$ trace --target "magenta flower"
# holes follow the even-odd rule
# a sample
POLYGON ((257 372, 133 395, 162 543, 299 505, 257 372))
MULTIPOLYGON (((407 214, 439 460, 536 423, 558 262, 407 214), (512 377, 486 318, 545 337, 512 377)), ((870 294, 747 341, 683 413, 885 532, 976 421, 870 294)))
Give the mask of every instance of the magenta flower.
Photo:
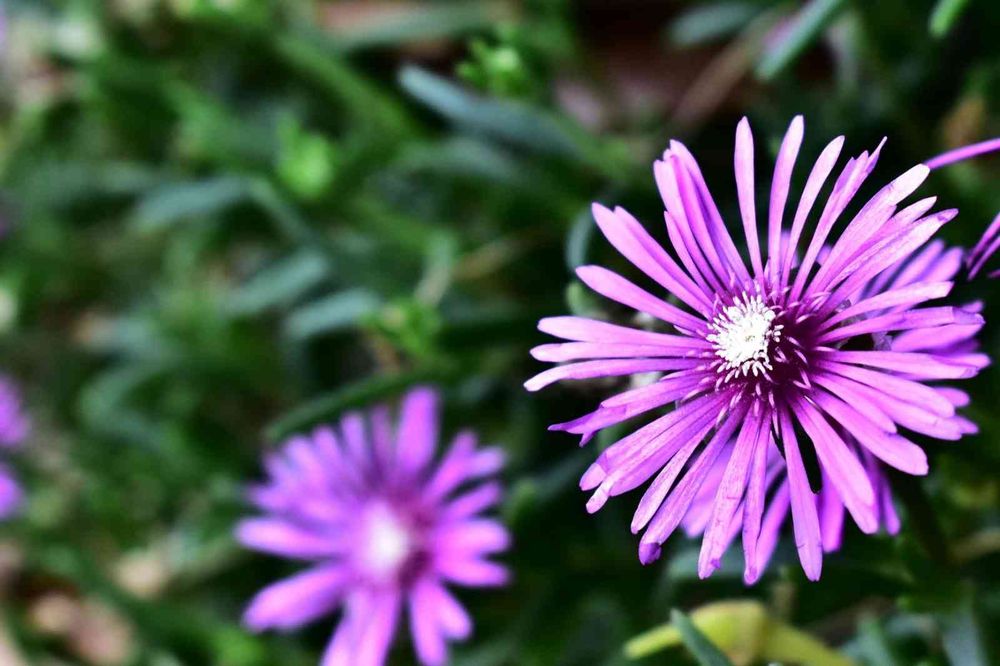
POLYGON ((931 212, 933 197, 902 205, 930 173, 927 165, 915 166, 878 191, 833 237, 833 229, 876 163, 883 144, 846 162, 813 222, 809 216, 839 156, 844 138, 832 140, 812 167, 789 226, 783 224, 794 164, 803 138, 803 118, 796 117, 781 144, 772 180, 765 237, 759 241, 755 205, 753 139, 745 118, 736 132, 735 177, 750 266, 746 266, 722 219, 695 160, 683 145, 674 141, 653 168, 666 209, 665 220, 673 257, 626 210, 593 206, 596 222, 611 244, 671 297, 670 302, 601 267, 580 267, 578 277, 596 292, 653 318, 663 330, 645 330, 577 317, 543 318, 538 328, 569 342, 538 346, 531 352, 538 360, 570 363, 544 371, 525 384, 530 391, 563 380, 663 372, 659 380, 608 398, 594 412, 552 428, 579 434, 587 441, 596 431, 654 410, 674 406, 606 449, 581 478, 582 489, 595 491, 587 505, 593 513, 609 499, 650 481, 632 521, 633 532, 643 530, 638 553, 643 564, 658 558, 662 544, 683 521, 692 533, 704 532, 698 575, 711 575, 728 544, 741 533, 748 581, 757 580, 781 520, 781 505, 789 504, 800 561, 809 579, 820 578, 827 508, 840 501, 863 532, 871 533, 888 520, 887 488, 871 463, 876 460, 911 474, 927 474, 927 455, 900 431, 907 430, 942 439, 959 439, 970 427, 955 412, 965 395, 931 383, 973 376, 983 364, 982 357, 945 353, 917 342, 981 326, 981 316, 964 308, 927 304, 950 294, 950 275, 932 255, 915 254, 957 211, 931 212), (821 498, 813 489, 804 459, 814 454, 822 474, 821 498), (694 502, 706 486, 713 493, 711 502, 694 502))
POLYGON ((479 515, 499 501, 502 492, 496 481, 479 482, 496 474, 503 462, 498 448, 477 449, 475 434, 460 432, 438 462, 433 462, 438 436, 438 398, 434 391, 424 388, 411 391, 403 400, 395 433, 386 407, 376 407, 366 417, 355 413, 344 417, 337 429, 322 426, 309 437, 295 437, 265 462, 270 480, 252 490, 252 500, 266 515, 244 521, 237 527, 238 540, 251 549, 313 563, 307 570, 263 589, 248 607, 243 621, 254 631, 295 629, 343 607, 343 617, 323 657, 322 666, 378 666, 384 663, 405 606, 418 657, 427 666, 446 663, 448 641, 468 638, 472 627, 470 617, 444 584, 478 587, 503 585, 509 577, 505 568, 487 558, 508 548, 509 534, 499 522, 479 515))
MULTIPOLYGON (((15 384, 7 378, 0 376, 0 447, 10 449, 19 447, 27 437, 30 429, 30 423, 23 409, 19 392, 15 384)), ((12 515, 20 507, 23 497, 23 493, 11 470, 6 465, 0 465, 0 519, 4 519, 12 515)))
MULTIPOLYGON (((936 240, 929 243, 919 252, 885 271, 878 281, 871 282, 862 290, 860 299, 871 298, 887 286, 897 289, 922 283, 954 279, 962 266, 963 252, 960 248, 945 249, 944 242, 936 240)), ((976 368, 986 367, 990 360, 979 352, 975 337, 981 328, 980 324, 956 324, 939 327, 907 331, 888 341, 893 351, 928 353, 976 368)), ((784 461, 775 449, 769 452, 765 492, 771 495, 764 513, 757 551, 757 560, 752 570, 758 575, 764 571, 777 543, 780 531, 787 518, 790 507, 789 482, 784 461)), ((895 509, 883 463, 848 432, 841 432, 843 439, 862 462, 876 496, 875 512, 878 524, 890 534, 897 534, 901 525, 895 509)), ((843 533, 845 505, 832 483, 825 478, 823 486, 816 499, 823 552, 831 552, 840 548, 843 533)), ((704 531, 707 518, 710 514, 722 469, 718 461, 709 479, 702 487, 682 525, 689 536, 696 536, 704 531)), ((947 419, 956 432, 963 434, 977 432, 976 425, 958 414, 947 419)), ((967 405, 970 397, 958 388, 940 388, 957 408, 967 405)), ((968 312, 977 312, 982 308, 979 302, 964 307, 968 312)), ((747 575, 746 583, 754 583, 756 578, 747 575)), ((736 535, 732 531, 728 537, 731 541, 736 535)))

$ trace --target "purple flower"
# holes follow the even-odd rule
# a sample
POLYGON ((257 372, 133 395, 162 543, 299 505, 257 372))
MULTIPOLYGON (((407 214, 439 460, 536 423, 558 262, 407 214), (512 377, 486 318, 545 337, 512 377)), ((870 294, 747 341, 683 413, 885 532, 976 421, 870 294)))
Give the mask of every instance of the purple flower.
MULTIPOLYGON (((894 289, 930 281, 953 280, 962 266, 963 252, 960 248, 946 249, 942 241, 936 240, 929 243, 919 252, 885 271, 881 279, 870 283, 862 290, 861 298, 873 297, 888 284, 894 289)), ((893 338, 889 343, 894 351, 928 353, 977 368, 985 367, 990 360, 979 352, 975 337, 982 325, 956 325, 908 331, 893 338)), ((779 533, 790 509, 790 497, 785 463, 775 449, 768 458, 766 485, 771 498, 765 510, 757 551, 757 561, 752 569, 758 576, 765 569, 778 540, 779 533)), ((841 432, 843 439, 862 462, 876 496, 875 512, 879 525, 892 535, 899 531, 900 521, 895 509, 883 463, 848 432, 841 432)), ((816 500, 823 551, 830 552, 840 549, 843 533, 845 505, 832 484, 825 480, 816 500)), ((716 469, 709 481, 703 485, 682 525, 689 536, 701 535, 705 526, 704 516, 710 514, 721 471, 716 469)), ((976 425, 958 414, 948 419, 961 433, 973 433, 977 431, 976 425)), ((941 388, 957 408, 969 403, 968 395, 954 388, 941 388)), ((964 307, 969 312, 979 312, 983 304, 976 302, 964 307)), ((755 578, 748 576, 747 583, 755 582, 755 578)), ((730 541, 736 536, 731 532, 730 541)))
POLYGON ((266 459, 269 481, 252 489, 251 498, 265 516, 243 521, 237 528, 238 540, 251 549, 313 563, 305 571, 265 588, 252 600, 243 620, 254 631, 295 629, 343 606, 344 614, 321 662, 325 666, 377 666, 384 663, 405 606, 418 656, 426 666, 442 665, 447 659, 447 641, 468 638, 473 624, 466 612, 444 583, 473 587, 504 585, 508 577, 506 569, 487 558, 508 548, 509 534, 498 521, 479 515, 499 501, 502 488, 494 481, 479 482, 494 475, 503 464, 499 448, 478 449, 474 433, 460 432, 438 462, 433 462, 438 436, 438 398, 434 391, 421 387, 404 398, 395 432, 387 408, 377 406, 366 416, 356 413, 345 416, 337 428, 320 427, 309 436, 293 437, 280 452, 266 459))
POLYGON ((638 553, 643 564, 658 558, 662 544, 682 522, 693 533, 704 533, 698 575, 711 575, 730 541, 742 535, 747 581, 756 581, 774 543, 786 504, 790 508, 800 561, 810 580, 820 577, 825 535, 831 532, 839 503, 866 534, 896 522, 878 461, 910 474, 927 474, 927 455, 904 435, 906 430, 941 439, 958 439, 972 427, 955 413, 968 396, 936 383, 973 376, 986 361, 978 354, 946 353, 926 342, 978 329, 983 317, 967 308, 927 304, 950 294, 953 271, 938 245, 923 246, 957 211, 931 212, 935 197, 902 204, 926 179, 930 167, 918 164, 879 190, 835 235, 834 227, 875 165, 883 144, 847 161, 815 216, 810 215, 840 155, 844 137, 833 139, 812 166, 789 226, 783 224, 793 169, 803 137, 803 119, 796 116, 781 144, 771 184, 765 236, 759 239, 755 200, 753 139, 745 118, 736 132, 735 178, 750 264, 746 265, 728 232, 695 159, 683 145, 674 141, 653 168, 663 201, 672 257, 625 209, 592 208, 598 225, 611 244, 671 297, 670 302, 603 268, 589 265, 578 269, 579 278, 598 293, 655 319, 658 330, 634 328, 578 317, 543 318, 538 328, 569 342, 537 346, 531 353, 540 361, 571 362, 545 371, 525 383, 533 391, 559 380, 660 373, 659 380, 604 400, 595 412, 551 428, 591 437, 596 431, 670 405, 674 407, 607 448, 581 478, 582 489, 595 491, 586 507, 595 512, 610 498, 650 481, 632 521, 633 532, 643 530, 638 553), (810 479, 805 459, 816 458, 821 478, 810 479), (711 501, 695 502, 702 492, 711 492, 711 501))
MULTIPOLYGON (((15 384, 7 378, 0 376, 0 447, 10 449, 19 447, 27 437, 31 424, 23 410, 19 392, 15 384)), ((0 465, 0 519, 8 518, 20 507, 23 497, 23 493, 12 472, 6 465, 0 465)))

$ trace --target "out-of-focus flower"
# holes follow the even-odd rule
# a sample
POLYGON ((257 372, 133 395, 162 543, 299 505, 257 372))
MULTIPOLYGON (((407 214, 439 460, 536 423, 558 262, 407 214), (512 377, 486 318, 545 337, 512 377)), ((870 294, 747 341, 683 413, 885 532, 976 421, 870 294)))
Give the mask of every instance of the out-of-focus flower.
MULTIPOLYGON (((19 391, 12 381, 0 375, 0 447, 8 449, 19 447, 27 436, 30 426, 28 418, 23 411, 19 391)), ((0 519, 7 518, 19 508, 23 497, 21 489, 12 472, 6 465, 0 465, 0 519)))
POLYGON ((543 318, 538 328, 570 342, 537 346, 532 353, 539 361, 572 362, 543 372, 525 383, 533 391, 559 380, 666 372, 658 382, 608 398, 594 412, 552 428, 590 437, 599 430, 673 403, 676 407, 607 448, 582 477, 581 487, 594 493, 587 506, 592 513, 613 497, 653 480, 639 503, 631 529, 644 532, 638 554, 645 564, 658 558, 662 544, 684 520, 693 532, 704 532, 698 575, 711 575, 729 543, 742 532, 747 582, 757 581, 777 530, 778 516, 764 513, 768 505, 790 504, 800 560, 809 579, 819 579, 824 545, 819 502, 804 461, 814 453, 822 476, 822 495, 841 501, 863 532, 872 533, 887 519, 886 491, 867 463, 875 458, 908 474, 927 474, 925 452, 899 432, 904 429, 941 439, 957 439, 975 428, 955 411, 968 400, 965 393, 927 383, 973 376, 987 361, 981 354, 950 354, 912 341, 975 329, 983 323, 980 314, 952 306, 918 307, 949 295, 952 273, 928 268, 934 257, 917 251, 958 211, 931 212, 935 197, 901 205, 925 180, 933 164, 916 165, 875 193, 828 246, 834 226, 876 164, 882 145, 847 161, 827 197, 811 234, 805 234, 807 220, 841 152, 843 137, 834 138, 812 166, 790 227, 782 224, 794 165, 803 138, 804 120, 796 117, 781 144, 772 181, 765 239, 759 241, 755 202, 753 142, 748 121, 740 121, 736 135, 735 176, 750 265, 744 264, 691 153, 675 141, 653 168, 664 204, 667 231, 676 260, 626 210, 593 206, 597 224, 613 246, 681 305, 661 299, 611 271, 593 265, 578 269, 579 278, 597 292, 671 326, 675 333, 641 330, 578 317, 543 318), (711 502, 694 503, 705 484, 714 491, 711 502))
POLYGON ((501 499, 501 487, 494 481, 478 482, 497 473, 503 462, 499 448, 477 449, 475 434, 462 431, 437 463, 433 462, 440 427, 436 392, 422 387, 404 397, 395 431, 387 408, 377 406, 366 416, 351 413, 336 427, 320 427, 309 437, 295 437, 266 461, 269 481, 252 489, 251 499, 266 515, 240 523, 236 535, 245 546, 267 553, 314 563, 308 570, 266 588, 255 597, 245 614, 245 623, 253 630, 296 628, 343 607, 345 612, 323 658, 323 666, 377 666, 383 663, 406 605, 416 651, 422 664, 437 665, 447 662, 447 641, 468 638, 473 624, 464 609, 445 587, 445 582, 474 587, 503 585, 507 580, 507 569, 487 558, 508 548, 509 534, 499 522, 479 515, 501 499))
POLYGON ((126 662, 134 650, 134 630, 127 620, 109 606, 92 599, 80 599, 62 592, 50 592, 35 600, 29 610, 29 619, 33 627, 38 631, 64 640, 69 650, 85 663, 97 666, 115 666, 126 662))

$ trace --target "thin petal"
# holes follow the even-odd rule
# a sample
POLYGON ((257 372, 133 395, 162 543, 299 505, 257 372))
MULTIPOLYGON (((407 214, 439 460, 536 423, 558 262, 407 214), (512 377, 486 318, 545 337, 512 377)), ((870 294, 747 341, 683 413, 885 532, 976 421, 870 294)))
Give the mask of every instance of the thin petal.
POLYGON ((779 419, 788 475, 796 546, 803 569, 810 580, 818 580, 821 574, 822 564, 821 536, 817 513, 815 496, 810 487, 801 456, 791 419, 786 411, 782 410, 779 419))
POLYGON ((755 276, 759 279, 763 273, 763 267, 757 229, 755 205, 754 170, 754 154, 753 139, 748 120, 744 117, 740 121, 737 127, 734 165, 738 194, 739 205, 752 266, 755 276))
POLYGON ((705 532, 700 553, 698 569, 699 577, 705 578, 718 568, 721 556, 727 543, 726 537, 734 515, 743 497, 750 471, 750 464, 756 450, 766 442, 769 417, 751 414, 739 434, 722 480, 717 491, 712 518, 705 532))
POLYGON ((437 443, 439 425, 437 392, 428 388, 418 388, 409 392, 402 401, 397 437, 396 455, 403 469, 412 473, 419 473, 425 468, 433 456, 437 443))
POLYGON ((273 584, 263 589, 251 602, 243 618, 244 623, 253 631, 262 631, 266 629, 293 629, 308 623, 334 610, 341 602, 345 587, 349 580, 349 571, 339 564, 319 566, 273 584))
POLYGON ((804 400, 798 399, 794 408, 800 423, 814 444, 818 458, 823 468, 829 475, 859 527, 866 533, 873 533, 879 528, 875 511, 875 496, 869 478, 860 462, 826 420, 814 407, 804 400))
POLYGON ((789 192, 793 169, 803 139, 804 129, 803 117, 799 114, 792 121, 781 144, 776 162, 770 195, 768 225, 768 261, 772 275, 772 281, 776 284, 779 275, 782 228, 782 219, 789 192))

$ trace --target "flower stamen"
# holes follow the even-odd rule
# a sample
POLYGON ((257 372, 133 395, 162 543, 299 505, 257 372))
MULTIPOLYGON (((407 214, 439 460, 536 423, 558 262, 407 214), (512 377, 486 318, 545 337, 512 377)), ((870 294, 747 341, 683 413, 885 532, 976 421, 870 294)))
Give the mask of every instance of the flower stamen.
POLYGON ((741 374, 745 376, 768 376, 768 371, 773 370, 770 355, 770 345, 780 340, 783 325, 773 323, 777 316, 777 311, 765 304, 760 295, 751 296, 744 292, 733 304, 722 309, 708 326, 713 331, 706 339, 714 344, 716 354, 721 360, 717 368, 718 373, 726 373, 726 381, 741 374))

